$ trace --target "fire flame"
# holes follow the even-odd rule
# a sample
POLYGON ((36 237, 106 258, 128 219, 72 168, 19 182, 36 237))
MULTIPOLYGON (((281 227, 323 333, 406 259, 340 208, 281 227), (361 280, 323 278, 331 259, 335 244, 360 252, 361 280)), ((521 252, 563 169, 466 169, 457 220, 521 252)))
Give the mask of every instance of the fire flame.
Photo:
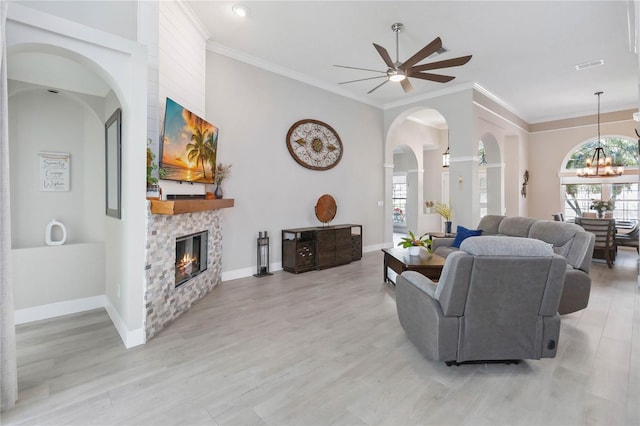
POLYGON ((176 263, 176 267, 183 270, 192 265, 193 264, 197 263, 197 257, 193 256, 193 258, 189 253, 185 253, 183 257, 176 263))

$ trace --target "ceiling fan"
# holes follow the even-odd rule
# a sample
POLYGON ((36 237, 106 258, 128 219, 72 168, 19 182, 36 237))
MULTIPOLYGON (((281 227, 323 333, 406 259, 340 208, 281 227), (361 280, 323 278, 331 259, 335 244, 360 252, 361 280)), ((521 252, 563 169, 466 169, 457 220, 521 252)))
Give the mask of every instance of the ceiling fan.
POLYGON ((404 62, 399 62, 399 33, 403 28, 403 23, 395 23, 390 27, 396 34, 396 61, 393 62, 387 50, 383 47, 374 43, 373 45, 388 67, 387 71, 383 71, 340 65, 333 65, 337 67, 381 73, 385 75, 342 82, 338 84, 346 84, 356 82, 381 78, 387 79, 366 93, 371 93, 389 81, 400 83, 405 93, 412 91, 413 87, 407 77, 416 78, 443 83, 453 80, 455 76, 451 76, 422 72, 425 71, 443 68, 460 66, 465 64, 471 59, 472 55, 465 56, 419 65, 415 65, 428 57, 434 53, 442 50, 442 40, 437 36, 433 41, 424 47, 404 62))

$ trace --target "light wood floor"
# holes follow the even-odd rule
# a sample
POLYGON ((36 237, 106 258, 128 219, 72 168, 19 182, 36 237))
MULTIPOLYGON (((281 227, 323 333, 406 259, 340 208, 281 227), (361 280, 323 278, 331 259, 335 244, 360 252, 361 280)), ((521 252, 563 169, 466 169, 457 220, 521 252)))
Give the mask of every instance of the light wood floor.
POLYGON ((393 289, 382 283, 382 253, 367 253, 363 260, 338 268, 295 275, 279 271, 269 278, 249 278, 226 282, 144 346, 126 350, 103 310, 18 326, 19 401, 16 407, 2 416, 2 424, 257 425, 261 424, 324 425, 503 424, 548 425, 597 424, 601 425, 640 424, 640 305, 635 252, 622 250, 613 270, 600 263, 592 267, 593 287, 589 309, 563 317, 558 357, 516 365, 470 365, 451 367, 424 359, 409 342, 397 319, 393 289))

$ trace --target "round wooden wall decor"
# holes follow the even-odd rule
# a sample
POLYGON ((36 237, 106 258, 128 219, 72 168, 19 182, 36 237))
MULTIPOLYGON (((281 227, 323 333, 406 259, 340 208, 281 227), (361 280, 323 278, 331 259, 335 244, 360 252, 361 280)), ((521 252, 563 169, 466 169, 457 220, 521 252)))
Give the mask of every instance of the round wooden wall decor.
POLYGON ((320 121, 311 119, 305 119, 297 122, 289 129, 286 140, 288 150, 297 163, 309 169, 316 170, 327 170, 333 168, 341 159, 343 152, 343 145, 336 131, 329 125, 320 121))
POLYGON ((337 206, 335 201, 333 197, 328 194, 324 194, 319 198, 315 207, 315 214, 319 221, 326 224, 327 223, 334 219, 337 211, 337 206))

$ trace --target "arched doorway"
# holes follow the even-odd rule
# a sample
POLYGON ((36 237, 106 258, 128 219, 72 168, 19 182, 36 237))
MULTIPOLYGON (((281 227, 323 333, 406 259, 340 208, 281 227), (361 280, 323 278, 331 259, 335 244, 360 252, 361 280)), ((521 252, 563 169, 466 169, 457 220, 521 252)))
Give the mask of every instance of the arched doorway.
POLYGON ((448 187, 443 189, 443 176, 446 171, 442 166, 442 153, 447 149, 448 139, 448 127, 444 116, 434 108, 419 107, 409 109, 397 117, 390 127, 386 141, 386 149, 392 151, 393 164, 386 164, 388 192, 387 202, 390 207, 388 217, 385 217, 385 228, 393 232, 405 232, 423 233, 429 231, 440 231, 442 225, 438 215, 429 211, 425 205, 425 200, 443 201, 448 187), (401 189, 406 184, 406 200, 399 200, 407 205, 405 211, 400 212, 398 192, 393 190, 401 189))
MULTIPOLYGON (((146 52, 144 46, 68 21, 53 18, 44 13, 34 13, 16 4, 9 8, 6 27, 8 68, 16 54, 45 54, 82 65, 104 83, 113 92, 109 98, 112 106, 120 105, 122 109, 122 197, 123 217, 119 220, 104 219, 104 249, 105 291, 98 299, 84 298, 105 308, 127 347, 144 343, 144 267, 146 206, 143 165, 145 161, 146 139, 146 52)), ((80 311, 97 307, 93 306, 69 304, 69 309, 80 311)), ((42 86, 65 88, 63 82, 45 81, 42 86)), ((104 188, 93 188, 100 194, 104 195, 104 188)), ((85 107, 83 115, 92 115, 85 107)), ((42 137, 46 137, 46 132, 42 132, 42 137)), ((50 77, 60 73, 51 73, 50 77)), ((56 313, 48 317, 60 315, 56 313)))
POLYGON ((405 234, 410 230, 416 229, 418 215, 417 194, 418 184, 418 164, 416 156, 413 150, 407 145, 399 145, 394 147, 393 164, 392 196, 393 212, 392 220, 394 234, 405 234))
POLYGON ((504 183, 504 166, 498 142, 495 136, 490 133, 484 133, 478 144, 479 170, 479 200, 480 218, 486 214, 499 215, 503 215, 505 210, 504 183))
POLYGON ((14 288, 14 305, 17 323, 29 322, 47 316, 42 307, 56 303, 84 305, 88 308, 95 308, 96 302, 105 295, 106 261, 105 245, 107 221, 104 214, 105 163, 104 123, 110 114, 121 106, 108 84, 87 67, 72 59, 75 55, 61 49, 48 50, 46 46, 31 45, 13 48, 8 55, 9 97, 9 150, 11 164, 20 165, 11 169, 10 193, 12 241, 16 282, 14 288), (68 156, 64 166, 68 170, 67 189, 60 191, 49 190, 40 186, 45 170, 43 164, 53 162, 61 156, 68 156), (54 218, 65 226, 68 237, 63 247, 45 247, 42 236, 47 225, 54 218), (47 283, 45 292, 41 287, 43 281, 47 283), (43 265, 33 269, 33 264, 43 265), (61 73, 50 73, 54 69, 61 73))

